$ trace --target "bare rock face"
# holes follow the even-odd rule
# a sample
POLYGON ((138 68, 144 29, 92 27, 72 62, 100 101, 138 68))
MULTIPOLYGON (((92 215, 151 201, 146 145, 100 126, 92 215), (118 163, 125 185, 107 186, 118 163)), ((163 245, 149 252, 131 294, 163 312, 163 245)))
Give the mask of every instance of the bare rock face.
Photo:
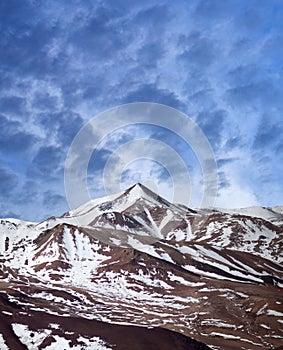
POLYGON ((119 195, 94 200, 58 218, 53 217, 41 223, 29 223, 13 219, 2 219, 0 225, 0 349, 155 349, 217 349, 221 350, 256 349, 282 349, 283 334, 283 296, 282 291, 283 283, 282 258, 283 212, 282 207, 223 210, 193 210, 184 206, 170 203, 138 183, 119 195))

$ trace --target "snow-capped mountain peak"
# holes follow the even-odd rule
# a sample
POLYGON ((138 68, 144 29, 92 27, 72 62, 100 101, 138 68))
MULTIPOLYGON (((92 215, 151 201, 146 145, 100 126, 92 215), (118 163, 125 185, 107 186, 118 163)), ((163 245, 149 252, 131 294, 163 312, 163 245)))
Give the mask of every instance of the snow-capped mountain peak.
POLYGON ((89 349, 188 349, 188 344, 193 344, 189 349, 242 350, 277 349, 282 342, 282 299, 283 274, 281 265, 283 228, 281 222, 282 208, 250 208, 243 210, 192 210, 169 202, 141 184, 136 184, 123 192, 91 201, 59 217, 53 217, 39 224, 4 218, 0 223, 0 349, 16 349, 15 344, 23 343, 30 349, 84 348, 89 349), (128 337, 121 337, 121 324, 127 330, 144 329, 145 333, 129 347, 122 342, 128 337), (168 344, 160 335, 166 329, 174 332, 173 346, 168 344), (117 336, 105 332, 110 326, 120 332, 117 336), (152 332, 158 331, 158 345, 153 344, 152 332), (151 347, 142 343, 142 337, 151 342, 151 347), (185 345, 180 347, 175 344, 181 343, 185 345))
POLYGON ((119 193, 92 200, 81 206, 64 214, 61 218, 49 223, 53 226, 58 223, 66 222, 70 224, 77 224, 81 226, 87 226, 91 224, 102 214, 115 212, 118 213, 124 213, 132 207, 136 207, 137 210, 142 207, 146 210, 155 208, 159 208, 164 211, 169 210, 177 212, 185 212, 184 208, 171 203, 152 191, 141 183, 137 183, 124 191, 119 193))
POLYGON ((116 199, 118 199, 123 197, 129 203, 127 204, 131 204, 139 200, 144 200, 152 203, 158 205, 164 206, 164 205, 169 207, 173 205, 172 204, 154 192, 144 185, 140 183, 136 183, 136 184, 127 189, 121 196, 116 199))
POLYGON ((167 205, 171 204, 156 194, 145 186, 140 183, 136 183, 124 191, 111 195, 106 196, 99 198, 93 199, 79 207, 63 215, 66 217, 72 217, 81 216, 97 208, 100 211, 104 211, 114 210, 120 212, 124 210, 135 202, 139 200, 144 200, 158 204, 166 203, 167 205))

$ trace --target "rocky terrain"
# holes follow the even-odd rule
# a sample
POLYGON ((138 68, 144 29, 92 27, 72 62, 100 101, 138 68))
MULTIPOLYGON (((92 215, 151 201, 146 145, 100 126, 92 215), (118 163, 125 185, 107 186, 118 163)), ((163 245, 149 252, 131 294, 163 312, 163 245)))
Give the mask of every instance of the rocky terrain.
POLYGON ((84 205, 57 218, 53 217, 41 223, 30 223, 12 219, 0 219, 0 349, 134 349, 209 349, 230 350, 279 349, 283 342, 283 280, 282 257, 283 207, 265 208, 256 207, 240 209, 192 209, 166 201, 142 185, 138 184, 119 194, 90 201, 84 205))

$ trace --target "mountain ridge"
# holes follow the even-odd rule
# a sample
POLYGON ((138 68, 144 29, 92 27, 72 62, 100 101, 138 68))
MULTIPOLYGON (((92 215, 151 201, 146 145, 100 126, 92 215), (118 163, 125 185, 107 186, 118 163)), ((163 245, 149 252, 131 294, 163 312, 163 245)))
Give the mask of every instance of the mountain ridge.
MULTIPOLYGON (((107 325, 143 328, 149 345, 158 349, 157 341, 164 329, 174 333, 166 334, 185 349, 209 349, 220 350, 278 348, 283 338, 282 327, 282 302, 283 272, 281 263, 283 229, 279 220, 270 221, 241 213, 229 213, 216 210, 193 210, 179 207, 163 199, 139 183, 122 193, 90 202, 58 218, 53 217, 41 223, 26 223, 18 220, 0 219, 0 315, 5 322, 0 331, 0 348, 11 345, 10 337, 20 350, 20 343, 28 349, 34 349, 35 340, 31 337, 23 338, 24 332, 34 333, 40 348, 56 349, 63 344, 66 349, 78 347, 81 339, 86 349, 91 349, 96 343, 97 349, 128 349, 126 339, 123 344, 114 337, 107 338, 104 331, 91 333, 73 328, 74 337, 63 336, 63 330, 70 331, 63 319, 73 317, 84 324, 91 321, 103 330, 107 325), (43 329, 34 329, 32 321, 38 311, 46 320, 56 317, 56 328, 46 323, 43 329), (151 329, 155 330, 157 337, 151 334, 151 329)), ((137 338, 131 349, 142 349, 143 341, 137 330, 137 338)), ((160 338, 160 350, 164 346, 160 338)))

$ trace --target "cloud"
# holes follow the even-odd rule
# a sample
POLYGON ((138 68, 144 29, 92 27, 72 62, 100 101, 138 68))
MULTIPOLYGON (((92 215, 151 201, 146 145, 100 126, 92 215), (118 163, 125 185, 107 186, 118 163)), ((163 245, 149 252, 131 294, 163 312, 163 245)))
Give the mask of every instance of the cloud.
POLYGON ((17 191, 16 196, 16 201, 17 205, 27 205, 27 203, 36 203, 36 201, 38 201, 40 196, 39 195, 41 190, 40 186, 41 187, 40 183, 37 182, 32 180, 26 180, 22 185, 17 191))
MULTIPOLYGON (((279 125, 273 124, 268 125, 264 124, 266 125, 260 125, 264 127, 265 128, 259 128, 258 132, 257 133, 253 144, 253 148, 258 149, 260 149, 272 146, 277 141, 276 139, 276 135, 280 136, 278 133, 278 128, 280 128, 279 125)), ((281 128, 281 132, 283 132, 282 127, 281 128)))
POLYGON ((65 198, 61 195, 58 194, 51 191, 47 191, 43 193, 43 204, 49 209, 54 209, 54 207, 57 207, 62 205, 63 202, 65 205, 65 198))
POLYGON ((0 208, 0 218, 13 218, 20 219, 21 215, 20 214, 13 211, 7 210, 5 209, 7 208, 3 208, 5 207, 1 205, 0 208))
POLYGON ((218 159, 217 162, 219 168, 221 168, 223 166, 238 160, 238 158, 221 158, 223 159, 218 159))
MULTIPOLYGON (((207 110, 209 111, 214 109, 217 108, 216 102, 214 96, 215 93, 213 89, 209 87, 206 87, 195 92, 190 96, 189 97, 189 101, 192 108, 193 109, 195 108, 198 112, 200 109, 200 105, 203 110, 207 110)), ((186 84, 189 89, 189 91, 194 91, 195 85, 194 80, 193 78, 192 80, 190 76, 190 82, 188 85, 186 84)), ((197 83, 197 87, 202 83, 197 83)))
POLYGON ((71 110, 64 110, 62 111, 53 113, 50 111, 47 113, 40 113, 40 118, 37 123, 46 130, 46 134, 52 134, 56 141, 56 145, 60 145, 64 148, 70 145, 73 139, 78 132, 81 128, 83 124, 83 120, 79 113, 74 112, 71 110))
POLYGON ((180 61, 184 63, 185 67, 197 67, 197 69, 204 70, 213 63, 216 58, 217 53, 215 45, 215 42, 206 37, 202 37, 199 32, 193 32, 192 34, 183 40, 182 44, 188 47, 179 57, 180 61))
POLYGON ((34 166, 34 170, 37 174, 38 171, 40 175, 43 176, 49 177, 49 176, 53 175, 60 169, 62 160, 62 152, 60 149, 53 146, 42 146, 37 153, 34 158, 32 162, 33 166, 34 166))
POLYGON ((11 171, 5 168, 0 168, 0 196, 7 199, 10 197, 15 190, 19 182, 19 179, 17 175, 11 171))
POLYGON ((14 115, 17 115, 23 112, 24 107, 25 103, 25 99, 22 98, 17 96, 5 96, 7 97, 2 97, 0 100, 0 108, 2 112, 2 113, 14 115))
POLYGON ((231 182, 229 187, 223 187, 216 201, 216 206, 222 208, 242 208, 244 207, 257 205, 259 204, 258 200, 252 191, 246 186, 232 182, 231 182))
POLYGON ((157 67, 158 61, 164 57, 165 53, 164 47, 162 43, 161 43, 157 41, 155 42, 145 43, 137 52, 137 56, 139 61, 143 63, 143 69, 154 69, 157 67))
POLYGON ((198 116, 198 118, 199 124, 207 138, 208 138, 210 142, 214 147, 215 149, 219 145, 222 140, 222 134, 225 120, 227 120, 227 112, 223 110, 218 110, 214 111, 207 111, 201 112, 198 116))
POLYGON ((279 99, 280 93, 277 89, 277 87, 274 87, 271 81, 264 80, 257 82, 253 82, 244 85, 231 88, 227 90, 227 99, 230 104, 235 108, 249 108, 247 109, 255 108, 259 109, 261 108, 266 109, 266 106, 276 105, 277 102, 281 103, 279 99))
POLYGON ((53 96, 48 93, 49 92, 44 92, 41 91, 34 94, 36 95, 33 98, 33 103, 32 107, 41 110, 48 110, 49 112, 57 109, 58 103, 59 105, 58 97, 53 95, 53 96))
POLYGON ((224 171, 220 171, 219 173, 218 171, 218 187, 220 191, 220 194, 222 190, 226 188, 229 188, 230 186, 229 180, 228 180, 226 175, 224 171))
POLYGON ((261 78, 261 74, 262 74, 259 67, 258 68, 256 64, 249 64, 245 65, 240 65, 228 72, 228 78, 230 82, 231 85, 242 86, 246 84, 246 82, 257 81, 261 78))
MULTIPOLYGON (((260 197, 263 205, 276 201, 270 190, 262 197, 263 190, 267 180, 277 194, 276 200, 282 198, 282 118, 283 102, 281 90, 282 82, 282 5, 279 1, 263 2, 249 1, 194 0, 187 2, 132 1, 126 5, 122 0, 95 2, 60 1, 38 2, 30 1, 23 3, 12 0, 0 4, 1 53, 0 112, 0 153, 3 171, 17 181, 18 201, 15 197, 2 201, 14 214, 23 213, 32 220, 33 208, 39 208, 33 217, 52 213, 52 208, 48 208, 48 192, 52 203, 52 196, 63 195, 63 168, 68 149, 81 126, 100 112, 124 103, 143 101, 163 103, 186 113, 195 120, 202 129, 213 148, 220 167, 220 192, 229 199, 230 190, 246 189, 248 195, 243 197, 249 203, 260 197), (24 198, 33 198, 29 213, 24 204, 24 198)), ((102 194, 100 177, 107 159, 120 144, 140 137, 146 137, 163 141, 176 149, 185 161, 195 187, 200 185, 200 171, 197 160, 185 144, 166 132, 141 125, 138 131, 134 128, 114 133, 100 144, 89 165, 89 172, 96 184, 97 193, 102 194)), ((104 130, 102 121, 95 133, 91 131, 81 145, 82 154, 88 151, 88 138, 99 139, 104 130)), ((164 177, 153 164, 147 163, 150 172, 160 180, 164 177)), ((166 192, 170 182, 164 182, 160 189, 166 192)), ((59 200, 60 204, 56 210, 63 210, 64 203, 59 200)), ((235 193, 232 197, 239 203, 235 193)))
POLYGON ((9 120, 4 116, 0 114, 0 122, 1 126, 0 131, 0 151, 2 154, 13 153, 22 153, 28 151, 37 140, 35 136, 27 132, 22 130, 22 125, 18 122, 9 120))
POLYGON ((70 41, 76 48, 82 50, 85 54, 89 55, 91 54, 93 58, 100 60, 106 57, 109 59, 114 58, 118 51, 122 49, 126 43, 127 39, 132 35, 130 32, 126 32, 120 27, 113 25, 113 19, 118 17, 123 14, 118 11, 103 7, 98 7, 86 20, 81 22, 79 26, 76 26, 71 36, 70 41))
POLYGON ((253 153, 253 157, 256 163, 260 169, 260 174, 262 175, 266 174, 269 182, 276 182, 280 181, 278 175, 280 172, 277 165, 281 163, 280 154, 283 152, 278 152, 278 147, 282 142, 283 128, 283 124, 280 116, 277 112, 271 115, 265 113, 261 116, 253 141, 251 145, 251 149, 253 153))
POLYGON ((129 93, 125 98, 125 102, 129 103, 134 102, 153 102, 168 105, 177 109, 181 109, 184 108, 183 102, 179 100, 175 93, 167 89, 160 89, 154 84, 144 84, 136 90, 129 93))

